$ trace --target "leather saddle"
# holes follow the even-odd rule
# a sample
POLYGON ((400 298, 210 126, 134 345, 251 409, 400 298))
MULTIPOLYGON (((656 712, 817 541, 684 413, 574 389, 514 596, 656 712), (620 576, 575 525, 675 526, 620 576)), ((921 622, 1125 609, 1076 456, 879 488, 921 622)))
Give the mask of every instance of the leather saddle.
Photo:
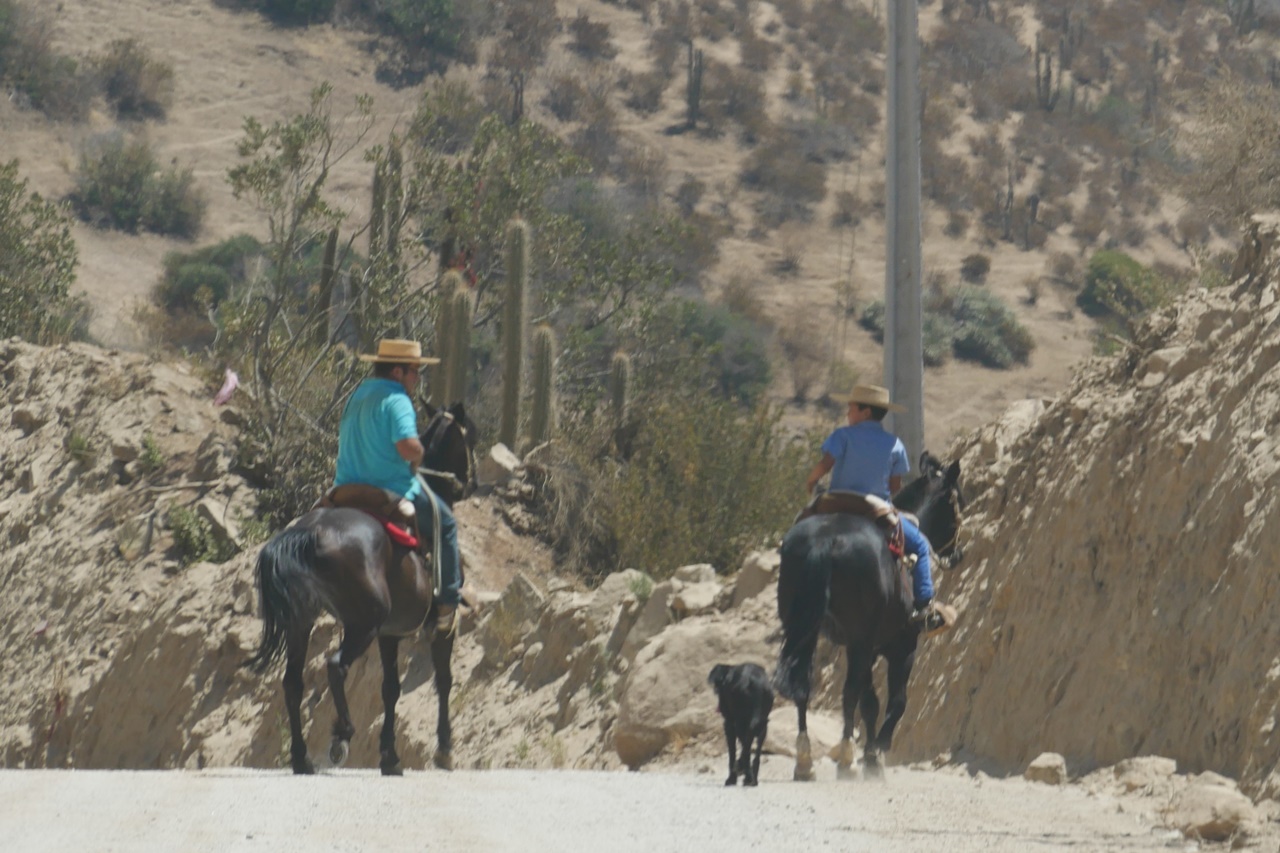
POLYGON ((831 514, 845 514, 856 515, 871 519, 884 531, 890 550, 896 557, 901 558, 904 552, 904 539, 899 512, 891 503, 877 497, 850 491, 828 491, 818 495, 796 516, 795 523, 814 515, 831 514))
POLYGON ((406 547, 417 548, 423 539, 418 530, 415 507, 411 501, 391 491, 371 485, 352 483, 332 487, 321 497, 316 506, 320 508, 349 508, 361 510, 382 521, 393 541, 406 547))

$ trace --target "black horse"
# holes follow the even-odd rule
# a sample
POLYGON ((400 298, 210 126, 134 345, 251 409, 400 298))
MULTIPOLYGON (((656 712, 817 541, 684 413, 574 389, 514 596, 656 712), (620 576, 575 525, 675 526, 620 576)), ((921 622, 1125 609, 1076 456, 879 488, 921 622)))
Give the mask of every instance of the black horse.
MULTIPOLYGON (((283 656, 286 662, 283 686, 291 733, 291 764, 294 774, 314 774, 302 730, 303 671, 313 624, 322 611, 329 611, 343 626, 339 650, 328 659, 328 679, 337 711, 329 757, 335 766, 345 762, 354 730, 345 693, 345 680, 349 669, 377 638, 383 669, 384 720, 380 738, 381 768, 383 775, 400 775, 402 771, 395 747, 395 706, 402 691, 397 656, 400 640, 434 620, 433 574, 417 552, 390 539, 381 521, 363 511, 350 508, 318 508, 307 513, 265 544, 256 563, 264 635, 259 650, 244 664, 261 673, 283 656)), ((468 494, 474 481, 474 448, 476 436, 461 402, 441 411, 427 406, 429 422, 420 439, 426 451, 422 462, 430 485, 450 505, 468 494)), ((452 769, 449 694, 452 686, 451 657, 455 634, 430 638, 439 706, 435 765, 452 769)))
MULTIPOLYGON (((865 728, 864 765, 869 775, 880 774, 880 753, 889 750, 895 728, 906 708, 906 685, 914 663, 921 627, 912 621, 912 588, 889 549, 883 529, 872 519, 848 514, 813 515, 795 524, 783 539, 778 587, 778 610, 783 626, 784 639, 774 683, 779 693, 797 704, 799 724, 795 778, 800 781, 814 778, 806 718, 812 661, 820 631, 825 628, 833 641, 845 646, 847 673, 842 695, 844 725, 837 763, 841 775, 852 773, 854 709, 860 705, 865 728), (880 704, 872 679, 872 665, 880 655, 888 662, 888 699, 883 726, 875 733, 880 704)), ((920 526, 941 557, 955 559, 963 500, 959 488, 959 461, 937 472, 922 464, 923 475, 908 487, 917 500, 920 526)))

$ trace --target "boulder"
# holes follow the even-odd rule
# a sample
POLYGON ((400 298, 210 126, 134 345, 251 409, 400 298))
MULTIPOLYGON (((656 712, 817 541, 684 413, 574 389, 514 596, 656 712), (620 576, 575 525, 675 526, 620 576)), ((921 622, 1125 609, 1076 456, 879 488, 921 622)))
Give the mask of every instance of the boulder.
POLYGON ((1258 816, 1252 801, 1237 789, 1234 782, 1212 773, 1202 773, 1184 789, 1175 794, 1164 814, 1166 821, 1189 837, 1212 842, 1225 841, 1248 831, 1249 825, 1256 825, 1258 816))
POLYGON ((745 601, 758 595, 764 590, 776 583, 780 562, 780 553, 775 549, 753 552, 746 557, 736 579, 732 597, 732 607, 738 607, 745 601))
POLYGON ((671 607, 679 619, 683 619, 696 615, 700 615, 716 611, 717 599, 721 591, 720 583, 713 581, 709 582, 688 584, 678 588, 672 600, 671 607))
POLYGON ((721 727, 715 712, 715 696, 705 680, 715 663, 757 662, 763 665, 772 657, 765 641, 766 627, 754 624, 694 622, 677 624, 669 628, 640 651, 619 690, 618 714, 614 728, 614 748, 624 764, 633 769, 640 767, 658 754, 674 737, 691 738, 721 727))
POLYGON ((641 606, 633 626, 620 647, 620 655, 629 662, 634 660, 638 652, 653 638, 675 621, 671 606, 675 591, 675 586, 670 580, 654 586, 647 599, 641 606))
POLYGON ((1024 778, 1029 781, 1055 785, 1061 785, 1069 781, 1064 757, 1056 753, 1047 752, 1041 754, 1030 763, 1024 772, 1024 778))
POLYGON ((497 486, 504 485, 510 481, 521 467, 521 461, 511 450, 501 443, 497 443, 477 460, 476 473, 478 483, 482 486, 497 486))

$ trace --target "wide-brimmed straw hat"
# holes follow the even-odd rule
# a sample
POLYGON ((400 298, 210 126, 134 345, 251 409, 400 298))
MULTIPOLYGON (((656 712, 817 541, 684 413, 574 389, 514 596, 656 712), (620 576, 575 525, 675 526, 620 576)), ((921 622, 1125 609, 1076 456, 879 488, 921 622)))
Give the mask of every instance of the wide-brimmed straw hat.
POLYGON ((849 396, 848 402, 866 406, 881 408, 893 413, 903 413, 907 411, 906 407, 892 402, 887 388, 874 385, 859 385, 854 387, 849 396))
POLYGON ((378 351, 374 354, 359 354, 359 359, 366 362, 412 365, 431 365, 440 363, 440 358, 422 357, 420 344, 415 341, 399 339, 381 339, 378 344, 378 351))

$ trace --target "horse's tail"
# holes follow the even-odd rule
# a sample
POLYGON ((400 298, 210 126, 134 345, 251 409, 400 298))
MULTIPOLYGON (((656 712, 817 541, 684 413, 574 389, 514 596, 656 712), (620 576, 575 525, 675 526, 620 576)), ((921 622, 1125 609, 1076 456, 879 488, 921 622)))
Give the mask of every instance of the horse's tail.
POLYGON ((788 537, 782 545, 782 558, 779 577, 779 614, 783 627, 784 640, 773 680, 775 691, 798 704, 809 700, 811 666, 819 635, 828 607, 830 593, 831 563, 829 548, 809 537, 788 537))
POLYGON ((263 623, 263 637, 257 652, 241 665, 262 673, 285 654, 290 631, 299 625, 311 622, 319 615, 324 599, 312 568, 316 557, 316 536, 313 529, 294 527, 283 531, 267 542, 260 553, 257 564, 257 580, 261 616, 263 623))

